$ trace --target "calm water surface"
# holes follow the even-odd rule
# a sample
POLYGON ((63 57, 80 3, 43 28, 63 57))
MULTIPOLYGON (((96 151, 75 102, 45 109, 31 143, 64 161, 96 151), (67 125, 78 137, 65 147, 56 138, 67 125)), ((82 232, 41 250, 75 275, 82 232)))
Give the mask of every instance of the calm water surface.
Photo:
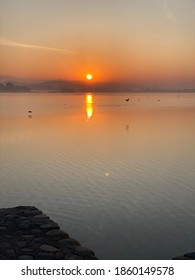
POLYGON ((195 114, 195 94, 146 94, 101 95, 19 94, 0 94, 0 179, 0 208, 22 205, 35 205, 46 213, 74 238, 78 239, 82 244, 94 250, 100 259, 170 259, 175 256, 195 249, 195 114), (32 114, 28 114, 28 110, 32 110, 32 114), (129 97, 129 102, 124 100, 129 97))

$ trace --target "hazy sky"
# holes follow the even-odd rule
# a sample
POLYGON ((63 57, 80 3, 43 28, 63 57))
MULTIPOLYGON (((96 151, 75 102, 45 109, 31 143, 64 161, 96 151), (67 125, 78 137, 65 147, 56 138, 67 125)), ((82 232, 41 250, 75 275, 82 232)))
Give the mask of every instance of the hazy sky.
POLYGON ((10 75, 20 77, 47 79, 59 79, 83 80, 86 73, 93 72, 95 81, 116 80, 121 80, 135 82, 179 83, 185 85, 192 84, 195 80, 195 0, 16 0, 0 0, 0 75, 10 75))

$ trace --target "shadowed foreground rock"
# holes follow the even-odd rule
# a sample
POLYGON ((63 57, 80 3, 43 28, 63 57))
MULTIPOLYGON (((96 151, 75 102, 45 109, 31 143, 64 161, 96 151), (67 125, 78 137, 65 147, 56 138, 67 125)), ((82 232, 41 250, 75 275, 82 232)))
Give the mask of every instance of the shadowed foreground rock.
POLYGON ((33 206, 19 206, 14 208, 8 208, 0 209, 0 259, 5 260, 14 260, 12 259, 27 260, 39 259, 48 260, 48 259, 55 260, 90 260, 97 259, 93 251, 85 247, 81 246, 77 240, 70 238, 68 234, 60 229, 57 223, 53 222, 47 215, 43 214, 40 210, 33 206))
POLYGON ((195 260, 195 252, 189 252, 191 253, 187 253, 183 255, 173 258, 173 260, 195 260))

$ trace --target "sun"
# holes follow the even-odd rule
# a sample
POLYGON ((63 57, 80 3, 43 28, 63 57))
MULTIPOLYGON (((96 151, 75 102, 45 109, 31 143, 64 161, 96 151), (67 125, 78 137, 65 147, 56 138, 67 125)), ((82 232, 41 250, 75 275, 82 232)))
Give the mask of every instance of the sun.
POLYGON ((87 80, 92 80, 93 78, 92 74, 87 74, 86 77, 87 80))

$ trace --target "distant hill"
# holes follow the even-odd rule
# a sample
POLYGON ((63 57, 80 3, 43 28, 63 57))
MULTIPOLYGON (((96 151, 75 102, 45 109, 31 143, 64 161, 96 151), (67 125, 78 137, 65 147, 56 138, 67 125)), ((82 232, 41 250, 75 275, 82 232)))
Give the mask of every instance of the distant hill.
POLYGON ((104 92, 128 92, 135 88, 131 85, 126 85, 122 83, 112 82, 101 82, 103 83, 91 81, 93 82, 85 81, 87 82, 77 81, 56 80, 48 80, 50 81, 46 81, 38 83, 31 84, 30 87, 34 90, 39 90, 43 91, 45 90, 55 92, 69 93, 72 92, 76 93, 83 92, 95 92, 99 93, 104 92))
POLYGON ((35 79, 25 78, 21 78, 10 76, 6 76, 0 75, 0 83, 6 84, 4 83, 9 82, 10 82, 14 84, 15 85, 25 85, 33 83, 36 83, 44 81, 43 79, 35 79))
POLYGON ((93 82, 70 81, 60 80, 50 80, 48 81, 41 82, 37 83, 35 83, 28 85, 34 90, 58 92, 67 93, 75 92, 73 93, 84 92, 94 92, 98 93, 105 92, 109 93, 110 92, 195 92, 195 88, 182 88, 168 87, 150 86, 144 86, 133 84, 128 83, 110 82, 106 82, 98 83, 93 81, 93 82))
POLYGON ((5 85, 1 83, 0 84, 0 92, 29 92, 32 90, 28 87, 24 86, 17 86, 10 82, 7 82, 5 85))
POLYGON ((34 83, 29 86, 34 90, 41 90, 46 91, 44 90, 51 91, 70 92, 73 92, 78 91, 82 89, 82 83, 80 82, 75 81, 75 82, 70 81, 58 80, 48 80, 50 81, 45 81, 37 83, 34 83))
POLYGON ((173 86, 143 85, 139 84, 139 85, 126 82, 127 83, 121 82, 104 82, 100 83, 92 81, 78 81, 56 80, 49 80, 45 81, 28 79, 23 79, 5 76, 0 76, 0 92, 31 92, 29 91, 38 92, 50 92, 73 93, 94 92, 98 93, 108 92, 171 92, 195 92, 195 88, 194 86, 183 88, 178 88, 173 86))

